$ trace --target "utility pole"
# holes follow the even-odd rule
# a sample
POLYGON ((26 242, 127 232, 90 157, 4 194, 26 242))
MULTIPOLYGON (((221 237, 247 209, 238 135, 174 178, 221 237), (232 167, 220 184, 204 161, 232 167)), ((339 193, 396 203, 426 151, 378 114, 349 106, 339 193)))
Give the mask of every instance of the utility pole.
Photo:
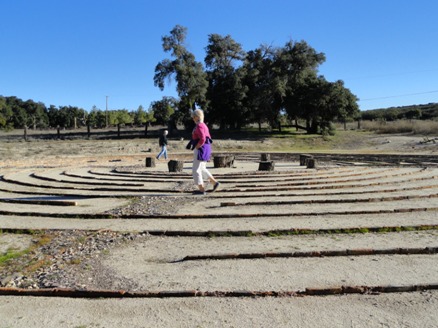
POLYGON ((108 128, 108 96, 106 96, 106 128, 108 128))

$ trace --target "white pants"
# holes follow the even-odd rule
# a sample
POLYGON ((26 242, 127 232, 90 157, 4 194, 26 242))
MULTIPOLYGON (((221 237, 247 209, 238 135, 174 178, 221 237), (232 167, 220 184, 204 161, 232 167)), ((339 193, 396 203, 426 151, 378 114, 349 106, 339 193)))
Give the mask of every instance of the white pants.
POLYGON ((198 151, 197 149, 194 149, 194 154, 192 172, 193 178, 196 185, 204 185, 204 179, 208 179, 213 178, 212 174, 207 170, 206 166, 207 162, 203 161, 201 161, 197 159, 198 151))

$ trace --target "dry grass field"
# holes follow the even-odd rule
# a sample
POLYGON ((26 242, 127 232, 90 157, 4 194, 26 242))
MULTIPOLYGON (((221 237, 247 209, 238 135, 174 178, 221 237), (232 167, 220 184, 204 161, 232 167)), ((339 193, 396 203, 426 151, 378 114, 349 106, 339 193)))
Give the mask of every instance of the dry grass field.
MULTIPOLYGON (((214 146, 214 152, 267 152, 310 153, 318 152, 327 153, 387 153, 410 154, 437 154, 438 140, 434 140, 438 135, 427 135, 407 133, 390 134, 353 130, 339 130, 335 136, 328 137, 285 133, 271 137, 265 136, 256 136, 250 139, 233 135, 229 137, 222 132, 220 139, 215 137, 214 146)), ((24 140, 19 130, 7 133, 0 132, 0 165, 15 165, 21 166, 29 161, 35 163, 54 162, 70 159, 80 161, 84 159, 94 158, 95 160, 128 156, 144 157, 150 151, 155 154, 159 152, 157 138, 153 137, 144 138, 141 131, 137 131, 138 137, 130 139, 124 138, 119 139, 115 138, 109 140, 68 138, 66 133, 62 139, 42 139, 38 137, 42 132, 29 132, 28 141, 24 140)), ((171 156, 183 155, 188 153, 185 148, 187 141, 180 137, 170 136, 169 152, 171 156)), ((56 137, 56 132, 51 130, 51 138, 56 137)), ((151 131, 152 135, 157 132, 151 131)))

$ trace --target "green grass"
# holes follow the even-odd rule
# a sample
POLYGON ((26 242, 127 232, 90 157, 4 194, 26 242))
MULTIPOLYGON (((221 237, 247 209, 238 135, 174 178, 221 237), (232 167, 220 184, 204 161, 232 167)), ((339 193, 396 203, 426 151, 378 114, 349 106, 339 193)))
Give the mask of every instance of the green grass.
MULTIPOLYGON (((33 232, 32 234, 37 237, 38 237, 37 241, 27 248, 19 251, 13 248, 9 248, 6 253, 0 255, 0 268, 10 264, 14 260, 23 257, 27 256, 33 252, 37 248, 47 244, 51 241, 53 237, 47 234, 43 233, 33 232)), ((41 260, 35 261, 35 259, 30 259, 27 265, 27 269, 37 268, 41 266, 46 264, 46 260, 41 260)), ((25 233, 29 233, 26 230, 25 233)))
MULTIPOLYGON (((13 248, 9 248, 4 254, 0 255, 0 267, 3 266, 12 260, 20 257, 27 254, 31 251, 33 246, 32 246, 28 248, 27 249, 18 251, 17 249, 13 248)), ((18 229, 19 230, 9 231, 6 233, 13 234, 38 235, 36 231, 25 229, 24 230, 18 229)), ((37 244, 40 245, 45 242, 46 235, 42 235, 41 238, 37 244)), ((0 230, 0 235, 5 233, 6 232, 1 229, 0 230)))
POLYGON ((0 267, 6 265, 9 261, 20 257, 28 253, 30 250, 28 249, 20 251, 10 248, 12 249, 8 249, 3 255, 0 255, 0 267))
POLYGON ((325 137, 317 135, 291 135, 286 137, 282 136, 272 136, 258 140, 237 140, 234 142, 230 142, 226 140, 217 140, 215 143, 215 150, 220 151, 227 151, 231 152, 235 151, 256 152, 299 152, 322 151, 329 151, 336 141, 335 137, 325 137))
POLYGON ((237 152, 243 150, 247 152, 281 152, 304 153, 313 153, 317 152, 324 153, 329 153, 334 151, 339 152, 356 150, 362 146, 370 146, 366 144, 368 137, 374 135, 374 131, 352 130, 342 130, 337 130, 334 136, 323 136, 321 135, 286 132, 269 134, 263 137, 246 139, 240 135, 234 135, 234 138, 227 139, 225 135, 215 140, 214 145, 215 151, 220 151, 237 152))

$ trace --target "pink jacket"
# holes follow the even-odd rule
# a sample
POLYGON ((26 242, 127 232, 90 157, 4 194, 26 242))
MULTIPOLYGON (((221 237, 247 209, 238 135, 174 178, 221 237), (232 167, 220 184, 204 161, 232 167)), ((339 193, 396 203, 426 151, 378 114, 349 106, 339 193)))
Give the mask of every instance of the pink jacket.
POLYGON ((208 128, 206 124, 202 122, 201 122, 199 123, 198 123, 192 133, 192 140, 199 140, 197 144, 200 147, 205 144, 206 140, 207 137, 211 139, 210 133, 208 128))

